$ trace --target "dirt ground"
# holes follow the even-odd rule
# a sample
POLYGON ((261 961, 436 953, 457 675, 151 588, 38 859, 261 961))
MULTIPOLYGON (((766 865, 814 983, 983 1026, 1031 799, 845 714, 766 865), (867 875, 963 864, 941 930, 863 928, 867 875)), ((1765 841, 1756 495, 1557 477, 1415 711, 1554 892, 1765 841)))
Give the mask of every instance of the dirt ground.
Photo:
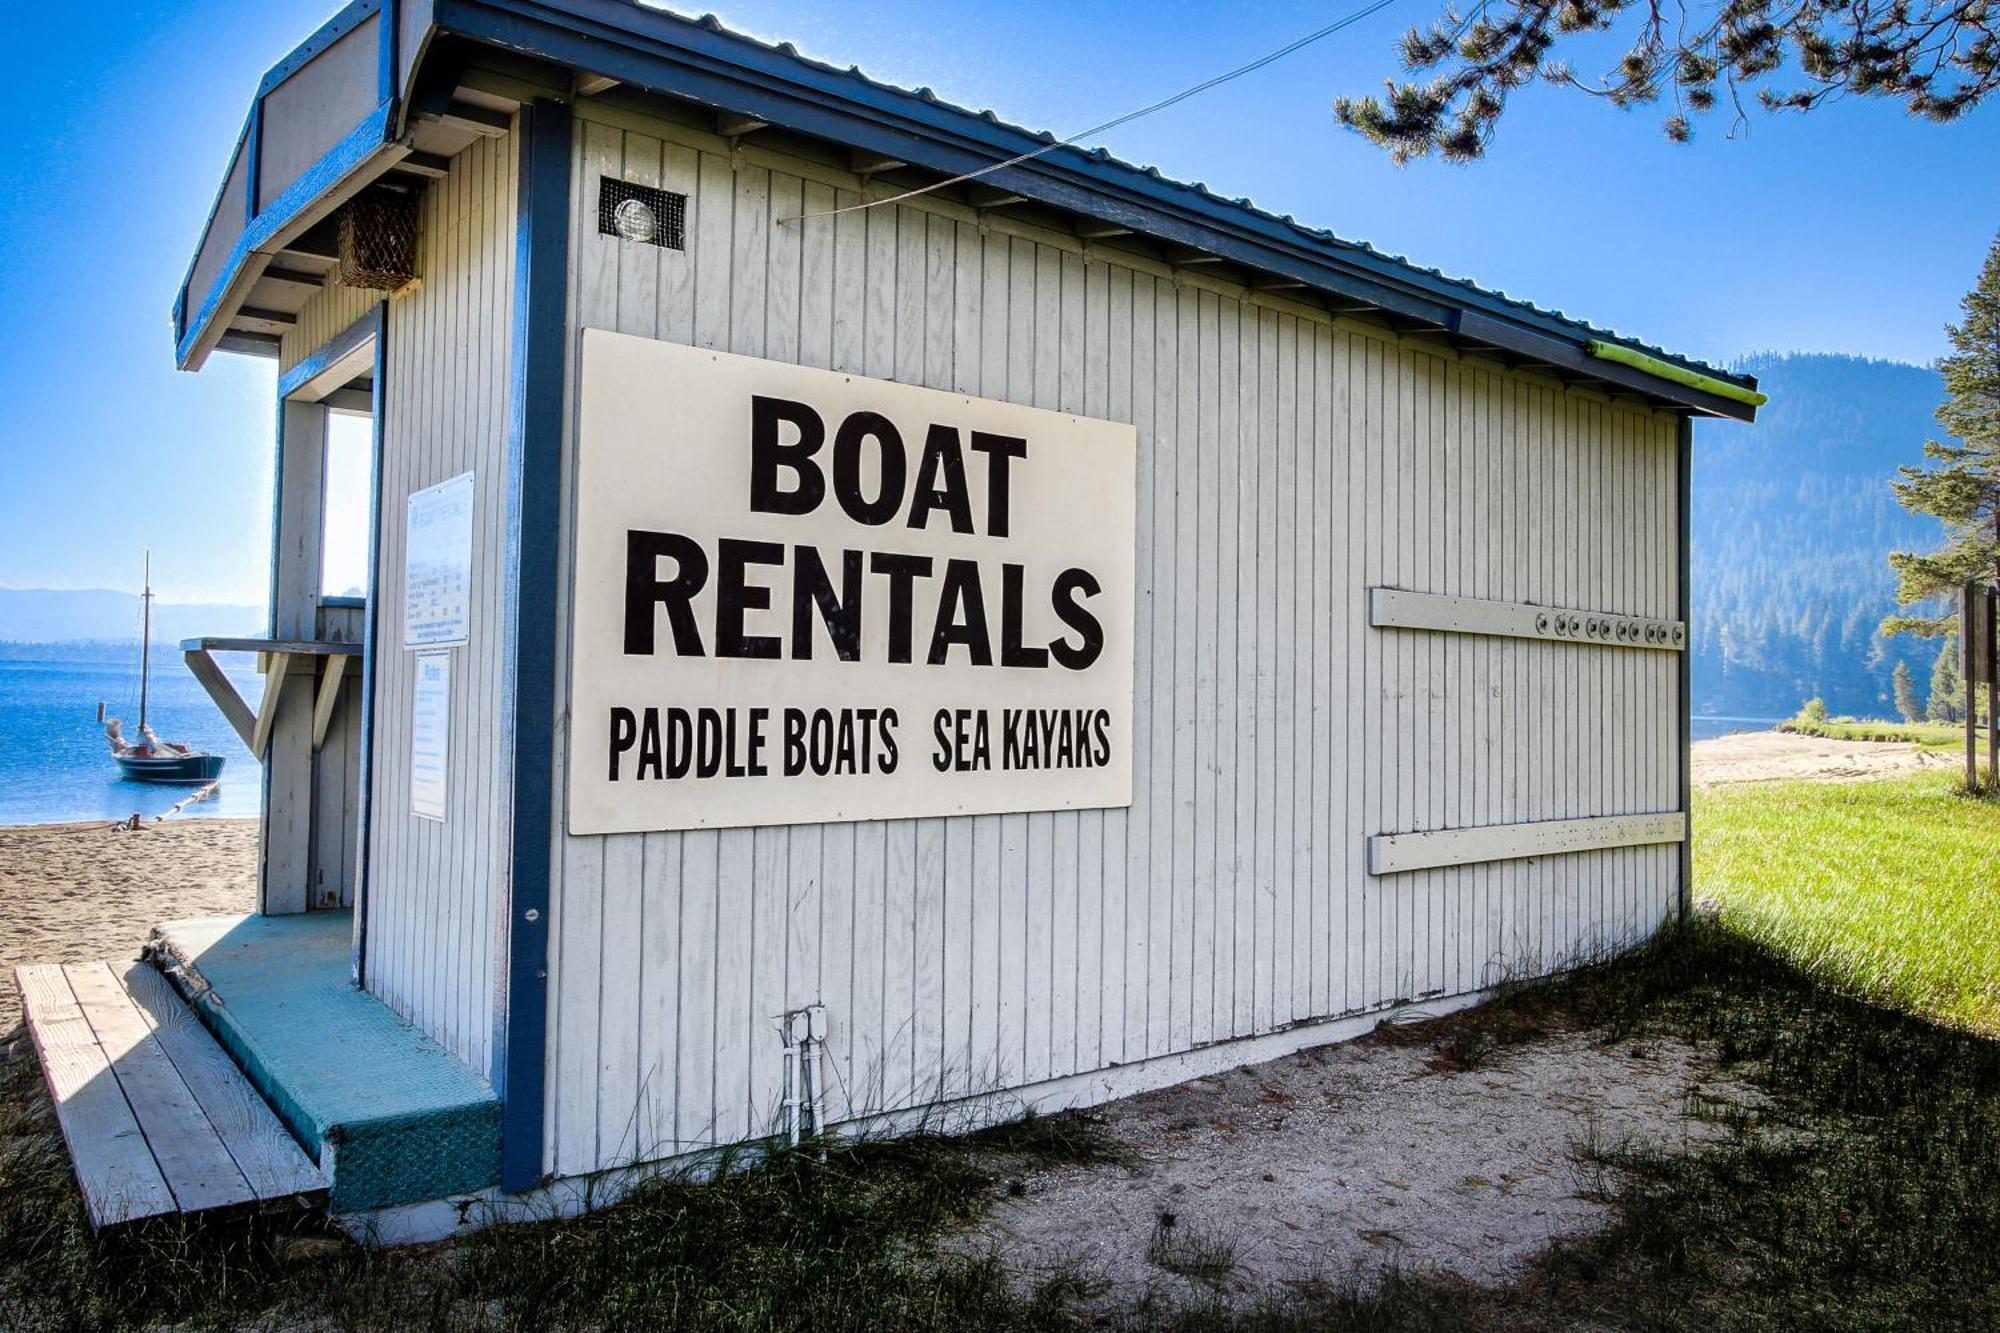
POLYGON ((12 1031, 21 1018, 13 970, 21 964, 135 958, 153 924, 182 917, 241 913, 254 910, 257 827, 253 819, 190 819, 142 826, 136 832, 97 824, 0 827, 0 1001, 0 1036, 12 1031))
POLYGON ((1149 1292, 1171 1307, 1216 1294, 1239 1305, 1286 1284, 1364 1282, 1385 1264, 1487 1284, 1502 1282, 1555 1239, 1589 1233, 1610 1217, 1574 1152, 1580 1144, 1643 1141, 1669 1148, 1719 1131, 1711 1121, 1686 1118, 1690 1098, 1753 1099, 1684 1044, 1655 1039, 1612 1046, 1572 1033, 1505 1050, 1471 1071, 1440 1068, 1435 1046, 1376 1038, 1321 1048, 1102 1107, 1103 1128, 1138 1155, 1135 1165, 1048 1169, 1009 1183, 980 1234, 1025 1284, 1063 1273, 1109 1308, 1129 1308, 1149 1292))
POLYGON ((1790 780, 1853 781, 1935 769, 1951 762, 1950 757, 1925 753, 1913 744, 1825 739, 1773 731, 1741 733, 1697 742, 1692 747, 1692 773, 1696 785, 1709 786, 1723 783, 1790 780))

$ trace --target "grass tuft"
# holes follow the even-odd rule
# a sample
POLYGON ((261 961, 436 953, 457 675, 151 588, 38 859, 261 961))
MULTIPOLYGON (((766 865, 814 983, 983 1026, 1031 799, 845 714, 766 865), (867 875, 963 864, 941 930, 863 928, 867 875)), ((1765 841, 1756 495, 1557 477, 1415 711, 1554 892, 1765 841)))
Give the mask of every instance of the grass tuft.
POLYGON ((1174 1214, 1163 1212, 1158 1217, 1146 1251, 1147 1261, 1160 1269, 1212 1287, 1220 1285, 1237 1267, 1239 1256, 1236 1245, 1225 1236, 1199 1224, 1190 1223, 1174 1214))
POLYGON ((1030 1111, 1021 1118, 993 1126, 968 1136, 965 1142, 973 1148, 998 1153, 1019 1153, 1048 1164, 1089 1166, 1133 1164, 1136 1159, 1131 1149, 1106 1131, 1101 1118, 1081 1110, 1046 1116, 1030 1111))
POLYGON ((1849 716, 1826 717, 1822 708, 1817 714, 1808 707, 1795 716, 1776 725, 1776 731, 1819 738, 1867 742, 1914 744, 1927 751, 1942 752, 1960 750, 1963 744, 1963 724, 1922 721, 1914 723, 1876 719, 1860 719, 1849 716))

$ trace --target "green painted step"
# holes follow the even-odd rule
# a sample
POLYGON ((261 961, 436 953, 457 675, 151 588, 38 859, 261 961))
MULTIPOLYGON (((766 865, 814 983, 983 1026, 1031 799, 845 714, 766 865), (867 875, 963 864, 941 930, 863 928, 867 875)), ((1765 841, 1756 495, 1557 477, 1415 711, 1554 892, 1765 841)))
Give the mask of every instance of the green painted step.
POLYGON ((351 915, 344 911, 290 915, 198 918, 155 926, 148 950, 330 1179, 330 1208, 342 1212, 438 1199, 483 1189, 499 1180, 500 1105, 489 1083, 350 980, 351 915))

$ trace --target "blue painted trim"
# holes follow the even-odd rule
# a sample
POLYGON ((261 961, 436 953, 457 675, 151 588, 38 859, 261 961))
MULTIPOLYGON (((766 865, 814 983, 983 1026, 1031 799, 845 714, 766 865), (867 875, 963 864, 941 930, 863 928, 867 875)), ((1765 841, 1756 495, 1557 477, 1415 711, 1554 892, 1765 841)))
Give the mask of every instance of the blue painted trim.
POLYGON ((185 365, 221 298, 238 275, 247 254, 311 202, 321 189, 301 195, 299 185, 316 180, 326 189, 366 157, 365 153, 328 178, 324 170, 350 150, 354 139, 371 123, 380 122, 373 145, 378 147, 393 138, 397 45, 396 0, 353 0, 266 72, 259 82, 236 146, 245 153, 245 232, 220 270, 216 284, 202 298, 193 327, 188 320, 189 290, 201 249, 213 227, 227 182, 226 175, 203 227, 176 298, 174 320, 177 364, 185 365), (378 14, 378 109, 294 182, 265 210, 258 207, 261 185, 261 142, 264 99, 270 92, 371 15, 378 14), (276 219, 259 229, 255 240, 250 233, 261 215, 276 219))
MULTIPOLYGON (((199 262, 202 249, 220 214, 228 183, 228 170, 226 169, 199 234, 199 240, 184 272, 182 282, 177 292, 174 305, 174 331, 177 348, 186 334, 189 292, 195 268, 199 262)), ((229 160, 233 164, 236 153, 246 149, 252 117, 247 113, 229 160)))
MULTIPOLYGON (((768 123, 954 176, 1047 146, 1048 140, 995 119, 799 57, 793 52, 729 32, 713 19, 694 20, 620 0, 438 0, 434 20, 439 30, 618 79, 633 87, 753 116, 768 123)), ((986 183, 1081 215, 1307 284, 1331 294, 1448 331, 1455 311, 1484 313, 1503 335, 1513 329, 1578 346, 1583 338, 1610 335, 1389 256, 1088 150, 1062 149, 989 175, 986 183)), ((1696 402, 1685 387, 1645 376, 1644 392, 1669 401, 1716 412, 1714 401, 1696 402)), ((1612 380, 1593 367, 1591 378, 1612 380)))
POLYGON ((291 397, 302 386, 323 373, 340 360, 350 355, 371 339, 380 339, 385 322, 384 305, 379 303, 280 376, 278 383, 278 394, 281 399, 291 397))
POLYGON ((378 47, 378 67, 377 100, 384 103, 394 102, 398 96, 395 73, 398 55, 398 0, 379 0, 380 23, 378 47))
POLYGON ((542 1179, 551 859, 554 840, 554 734, 560 504, 566 370, 571 114, 565 104, 540 99, 522 106, 511 364, 508 391, 506 618, 503 725, 512 778, 509 904, 495 931, 506 974, 495 1002, 497 1067, 492 1080, 502 1099, 502 1188, 517 1193, 542 1179))
POLYGON ((264 109, 264 100, 261 94, 253 100, 245 132, 245 230, 255 222, 258 212, 258 202, 261 192, 261 145, 264 109))
POLYGON ((366 19, 384 8, 382 0, 353 0, 267 71, 258 85, 257 94, 259 99, 284 82, 366 19))
POLYGON ((381 601, 378 564, 381 544, 382 490, 387 392, 388 326, 384 306, 378 306, 371 439, 372 454, 368 533, 367 589, 361 676, 361 731, 359 758, 355 900, 352 920, 351 979, 354 985, 365 988, 367 980, 369 853, 372 814, 376 663, 380 640, 381 601))
MULTIPOLYGON (((266 243, 304 210, 359 167, 388 142, 393 106, 384 102, 311 167, 304 172, 244 230, 191 321, 183 324, 177 344, 177 363, 185 365, 251 253, 266 243)), ((189 293, 184 282, 180 300, 185 304, 189 293)))

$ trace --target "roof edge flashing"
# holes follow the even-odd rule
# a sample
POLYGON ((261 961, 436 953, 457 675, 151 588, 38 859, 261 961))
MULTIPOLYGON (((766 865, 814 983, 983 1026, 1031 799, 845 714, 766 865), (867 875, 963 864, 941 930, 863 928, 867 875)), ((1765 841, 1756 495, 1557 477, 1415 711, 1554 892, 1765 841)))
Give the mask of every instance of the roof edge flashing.
POLYGON ((1759 408, 1768 403, 1770 397, 1759 390, 1724 379, 1703 374, 1681 365, 1652 356, 1621 344, 1604 340, 1591 340, 1587 348, 1593 357, 1627 366, 1663 380, 1746 405, 1752 409, 1759 408))

